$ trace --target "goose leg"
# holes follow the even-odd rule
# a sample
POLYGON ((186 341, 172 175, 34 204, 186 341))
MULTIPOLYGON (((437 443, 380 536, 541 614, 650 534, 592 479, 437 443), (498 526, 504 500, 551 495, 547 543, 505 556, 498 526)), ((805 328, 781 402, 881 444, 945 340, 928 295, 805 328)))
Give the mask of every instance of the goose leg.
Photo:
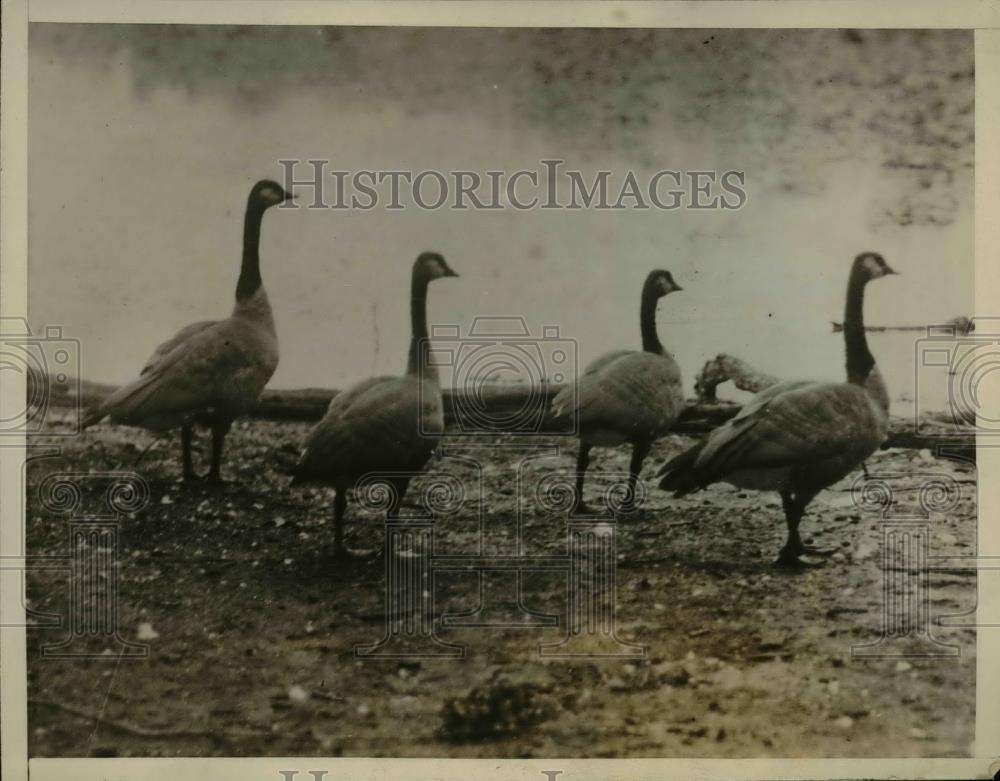
POLYGON ((805 545, 801 539, 798 528, 806 506, 814 494, 804 496, 800 494, 795 496, 790 492, 782 491, 781 496, 788 529, 788 534, 786 542, 775 562, 777 566, 789 568, 800 568, 817 566, 817 563, 802 559, 802 555, 816 555, 823 556, 832 554, 834 550, 827 550, 805 545))
POLYGON ((395 519, 399 517, 399 510, 407 491, 411 477, 404 477, 398 479, 393 482, 393 486, 395 490, 395 495, 392 503, 387 512, 387 519, 395 519))
POLYGON ((334 557, 338 559, 346 558, 350 558, 349 552, 344 545, 343 540, 343 521, 347 504, 346 487, 342 486, 335 487, 334 506, 334 557))
POLYGON ((625 501, 622 506, 622 513, 629 515, 635 514, 637 510, 635 503, 636 499, 636 487, 643 463, 651 448, 651 443, 643 441, 633 444, 627 495, 625 501))
POLYGON ((592 510, 584 501, 583 489, 585 474, 590 462, 589 454, 591 446, 581 439, 577 462, 576 491, 574 506, 570 514, 575 515, 591 514, 592 510))
POLYGON ((344 563, 362 560, 368 560, 373 556, 373 551, 353 551, 344 544, 344 520, 347 504, 347 486, 343 484, 338 484, 335 489, 334 506, 334 546, 333 557, 335 561, 344 563))
POLYGON ((207 479, 209 483, 221 486, 224 482, 221 476, 221 460, 225 437, 231 426, 231 421, 220 423, 212 423, 212 456, 210 469, 207 479))
POLYGON ((191 425, 184 425, 181 429, 182 461, 183 469, 183 480, 186 482, 191 482, 198 479, 193 467, 192 452, 192 446, 193 434, 191 425))

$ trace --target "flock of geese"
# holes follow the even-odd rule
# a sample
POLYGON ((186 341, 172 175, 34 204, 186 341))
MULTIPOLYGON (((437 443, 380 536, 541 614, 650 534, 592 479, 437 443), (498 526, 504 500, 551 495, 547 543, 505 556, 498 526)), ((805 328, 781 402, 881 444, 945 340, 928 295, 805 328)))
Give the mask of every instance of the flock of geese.
MULTIPOLYGON (((862 300, 867 282, 895 273, 877 253, 865 252, 856 257, 850 269, 845 314, 846 382, 828 383, 795 380, 777 383, 757 394, 732 418, 689 449, 666 462, 658 471, 659 487, 680 497, 721 481, 745 488, 780 492, 787 525, 787 539, 775 563, 789 568, 814 565, 808 555, 825 553, 804 545, 798 529, 806 507, 818 492, 848 475, 879 447, 888 433, 889 396, 865 337, 862 300)), ((264 211, 293 197, 274 181, 262 180, 251 189, 246 207, 242 261, 233 312, 227 320, 194 322, 155 349, 136 380, 118 389, 84 417, 84 427, 104 420, 159 431, 181 429, 183 479, 220 483, 224 439, 234 420, 251 410, 278 365, 278 346, 272 312, 260 275, 259 240, 264 211), (191 459, 192 429, 195 424, 209 427, 212 433, 211 465, 205 478, 197 476, 191 459)), ((442 396, 436 371, 427 358, 429 347, 426 304, 428 286, 433 280, 458 276, 439 253, 423 252, 413 264, 411 283, 411 336, 405 375, 371 377, 335 395, 324 417, 307 437, 292 483, 319 483, 334 487, 334 556, 343 559, 356 555, 344 545, 343 524, 349 490, 367 473, 398 473, 390 515, 397 513, 410 477, 426 466, 444 429, 442 396)), ((632 452, 626 510, 632 509, 640 471, 654 441, 670 430, 685 406, 679 367, 658 338, 654 315, 659 298, 681 289, 668 271, 653 270, 644 281, 640 305, 641 350, 614 351, 593 361, 575 382, 554 396, 551 409, 555 416, 576 416, 580 433, 574 513, 587 513, 583 482, 593 448, 631 444, 632 452)))

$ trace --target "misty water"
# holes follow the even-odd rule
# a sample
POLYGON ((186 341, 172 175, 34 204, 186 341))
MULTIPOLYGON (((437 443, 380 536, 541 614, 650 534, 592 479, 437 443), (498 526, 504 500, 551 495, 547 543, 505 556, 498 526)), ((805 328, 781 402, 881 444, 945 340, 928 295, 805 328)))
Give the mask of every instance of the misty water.
MULTIPOLYGON (((29 167, 29 311, 33 328, 55 323, 81 342, 82 372, 87 379, 118 383, 132 378, 155 345, 189 321, 228 315, 238 272, 243 209, 248 189, 259 177, 281 178, 280 158, 327 159, 338 169, 538 170, 541 159, 561 158, 569 168, 649 175, 658 170, 743 170, 748 200, 740 210, 501 211, 274 209, 265 216, 261 252, 264 279, 275 313, 283 357, 271 387, 339 387, 373 373, 399 373, 406 362, 409 266, 420 251, 435 248, 462 276, 431 286, 429 319, 467 331, 479 316, 522 318, 534 334, 551 325, 577 345, 581 363, 611 349, 638 347, 638 297, 647 271, 668 268, 685 290, 660 301, 660 338, 679 360, 689 392, 703 361, 725 351, 779 377, 843 378, 843 343, 829 323, 841 319, 848 267, 859 250, 878 250, 901 275, 871 284, 865 301, 868 324, 922 326, 973 313, 973 58, 971 33, 956 31, 565 31, 93 27, 33 25, 30 44, 29 167)), ((902 415, 912 409, 920 332, 873 333, 869 340, 902 415)), ((921 386, 923 408, 946 406, 946 372, 939 371, 921 386)))

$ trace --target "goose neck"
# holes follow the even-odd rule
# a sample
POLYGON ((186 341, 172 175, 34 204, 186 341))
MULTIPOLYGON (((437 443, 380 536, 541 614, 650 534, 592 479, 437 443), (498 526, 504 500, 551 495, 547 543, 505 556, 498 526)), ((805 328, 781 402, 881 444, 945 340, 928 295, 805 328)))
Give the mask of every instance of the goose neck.
POLYGON ((407 375, 418 376, 424 379, 436 380, 436 371, 429 363, 429 336, 426 310, 428 281, 415 275, 411 287, 411 338, 408 356, 407 375))
POLYGON ((846 356, 846 366, 848 382, 863 385, 875 364, 875 360, 869 349, 865 331, 863 315, 864 293, 867 280, 859 270, 854 270, 851 275, 848 284, 844 321, 844 332, 846 356))
POLYGON ((251 201, 247 205, 244 224, 243 251, 241 270, 237 285, 236 293, 237 303, 250 299, 262 285, 259 264, 259 248, 261 225, 264 211, 263 207, 251 201))
POLYGON ((663 347, 658 336, 655 319, 656 308, 659 297, 657 293, 651 286, 648 281, 642 292, 640 311, 640 325, 643 351, 659 354, 663 353, 663 347))

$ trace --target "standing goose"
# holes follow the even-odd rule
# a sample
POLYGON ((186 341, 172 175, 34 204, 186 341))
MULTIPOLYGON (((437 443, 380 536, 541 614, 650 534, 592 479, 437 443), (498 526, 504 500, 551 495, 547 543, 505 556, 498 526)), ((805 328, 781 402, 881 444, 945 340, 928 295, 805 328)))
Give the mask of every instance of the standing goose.
POLYGON ((184 481, 196 480, 191 454, 193 423, 210 426, 213 435, 212 458, 208 481, 221 484, 221 458, 224 438, 234 420, 252 407, 276 369, 279 360, 278 345, 271 308, 261 280, 259 265, 259 244, 261 224, 265 209, 293 198, 275 181, 263 180, 254 185, 248 198, 245 216, 242 264, 236 290, 236 304, 230 317, 220 321, 203 321, 190 324, 155 349, 137 379, 115 391, 83 419, 83 427, 92 425, 109 416, 112 422, 162 431, 180 427, 184 481))
POLYGON ((641 293, 640 316, 642 351, 619 350, 603 355, 592 362, 573 386, 564 387, 552 400, 553 417, 576 417, 579 425, 580 441, 578 456, 574 514, 591 512, 583 500, 584 476, 590 461, 589 452, 593 446, 614 446, 627 442, 633 444, 628 491, 623 510, 628 511, 634 508, 636 482, 644 460, 654 442, 671 428, 684 407, 680 371, 672 355, 664 349, 657 335, 655 313, 659 298, 683 288, 676 284, 668 271, 654 269, 646 278, 641 293))
POLYGON ((428 283, 438 278, 458 276, 438 253, 423 252, 413 264, 411 284, 411 335, 406 376, 384 376, 369 378, 337 394, 332 400, 324 417, 308 436, 298 464, 294 469, 292 484, 315 482, 331 485, 335 488, 334 511, 334 557, 342 559, 354 556, 343 544, 343 522, 347 501, 347 491, 367 473, 401 473, 393 480, 394 496, 388 515, 395 515, 407 489, 411 474, 423 469, 436 447, 438 433, 443 431, 443 405, 436 369, 428 364, 429 343, 426 313, 428 283))
POLYGON ((889 399, 886 387, 867 344, 863 322, 863 298, 867 282, 895 273, 878 253, 865 252, 855 258, 848 281, 844 331, 845 337, 847 383, 821 383, 806 381, 783 381, 755 395, 732 420, 712 431, 704 440, 666 463, 659 472, 660 487, 680 497, 722 480, 742 488, 778 491, 781 495, 788 531, 787 540, 775 564, 797 568, 812 563, 801 559, 802 554, 824 552, 803 545, 798 529, 805 508, 818 492, 838 481, 855 469, 881 445, 887 435, 889 399))

